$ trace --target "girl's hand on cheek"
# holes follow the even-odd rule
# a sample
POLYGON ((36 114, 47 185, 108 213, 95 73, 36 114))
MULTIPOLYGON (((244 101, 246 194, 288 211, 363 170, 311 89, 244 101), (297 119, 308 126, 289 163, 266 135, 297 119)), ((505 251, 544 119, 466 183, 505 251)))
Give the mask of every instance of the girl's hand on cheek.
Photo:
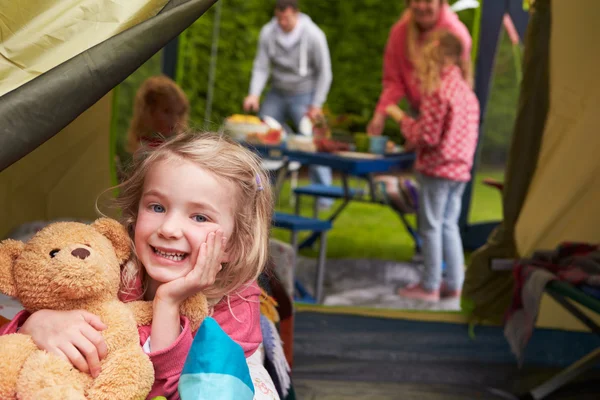
POLYGON ((155 301, 167 302, 173 305, 178 306, 187 298, 211 286, 215 283, 216 277, 218 273, 222 268, 221 262, 225 257, 226 239, 220 229, 215 232, 211 232, 207 237, 206 242, 201 245, 196 260, 195 266, 187 275, 164 284, 160 285, 156 293, 155 301))

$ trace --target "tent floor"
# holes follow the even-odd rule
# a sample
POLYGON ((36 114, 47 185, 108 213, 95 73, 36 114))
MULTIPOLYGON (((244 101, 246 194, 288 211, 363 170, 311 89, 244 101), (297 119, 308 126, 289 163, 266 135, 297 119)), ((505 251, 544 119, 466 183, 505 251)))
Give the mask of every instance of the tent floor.
MULTIPOLYGON (((314 364, 315 360, 310 360, 310 365, 301 365, 308 360, 303 360, 294 366, 294 384, 298 399, 307 400, 323 400, 362 399, 377 400, 397 399, 408 400, 468 400, 479 399, 484 400, 517 399, 510 394, 521 393, 543 382, 560 370, 555 368, 531 368, 520 373, 518 378, 513 376, 514 381, 507 380, 494 386, 473 385, 445 383, 437 383, 430 375, 436 372, 444 373, 441 368, 431 368, 423 367, 414 369, 411 373, 413 379, 417 379, 419 374, 429 376, 430 381, 414 382, 407 382, 398 377, 396 382, 367 381, 351 372, 346 378, 342 377, 338 379, 318 378, 316 374, 304 371, 305 367, 322 371, 321 365, 314 364)), ((600 390, 600 372, 596 371, 586 375, 573 383, 548 396, 545 400, 590 400, 599 398, 600 390)), ((465 376, 474 369, 485 369, 499 373, 499 377, 510 375, 515 369, 510 365, 491 367, 483 364, 475 368, 460 367, 465 376)), ((387 365, 393 369, 399 369, 397 365, 387 365)), ((333 364, 329 363, 329 368, 338 368, 333 364)), ((370 367, 365 364, 364 368, 370 367)))
POLYGON ((388 399, 419 400, 442 399, 446 400, 481 399, 486 399, 482 393, 464 388, 458 388, 449 386, 437 385, 427 385, 396 383, 353 382, 350 386, 347 382, 335 381, 311 380, 300 380, 295 382, 295 388, 299 399, 308 400, 350 400, 355 399, 384 400, 388 399))
MULTIPOLYGON (((586 333, 539 329, 535 330, 525 352, 524 366, 519 369, 500 327, 477 326, 474 339, 469 337, 467 325, 462 324, 379 318, 302 311, 296 313, 293 376, 298 399, 503 399, 511 399, 507 393, 523 393, 543 382, 600 344, 596 336, 586 333)), ((589 372, 573 383, 549 396, 546 400, 581 399, 600 399, 600 368, 589 372)))
MULTIPOLYGON (((362 259, 327 259, 324 287, 324 305, 333 306, 354 306, 406 310, 451 310, 455 311, 460 309, 460 299, 448 299, 433 303, 399 297, 396 293, 397 288, 418 281, 421 265, 417 263, 362 259)), ((296 276, 311 295, 313 293, 316 270, 316 260, 311 258, 299 257, 296 272, 296 276)))

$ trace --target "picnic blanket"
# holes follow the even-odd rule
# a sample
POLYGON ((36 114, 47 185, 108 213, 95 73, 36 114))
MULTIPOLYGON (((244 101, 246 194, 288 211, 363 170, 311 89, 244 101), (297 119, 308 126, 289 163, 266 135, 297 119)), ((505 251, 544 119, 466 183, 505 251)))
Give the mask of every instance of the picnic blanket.
POLYGON ((522 365, 524 350, 532 334, 539 310, 539 305, 546 286, 551 280, 559 280, 567 282, 574 286, 585 285, 600 287, 600 246, 586 243, 564 242, 554 250, 535 252, 531 258, 522 259, 517 261, 513 270, 515 283, 512 302, 506 314, 504 334, 510 345, 512 351, 515 355, 519 364, 522 365))

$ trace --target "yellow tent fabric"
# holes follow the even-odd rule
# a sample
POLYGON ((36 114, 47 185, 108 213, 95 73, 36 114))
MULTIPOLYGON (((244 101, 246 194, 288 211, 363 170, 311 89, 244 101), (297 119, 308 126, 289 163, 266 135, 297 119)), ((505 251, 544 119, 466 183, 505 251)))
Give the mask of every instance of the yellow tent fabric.
MULTIPOLYGON (((0 238, 4 237, 13 229, 26 222, 64 218, 93 219, 97 217, 95 204, 98 196, 111 185, 112 164, 111 155, 111 123, 113 100, 113 92, 109 92, 61 131, 23 158, 0 172, 0 238)), ((165 0, 133 0, 123 1, 101 0, 42 0, 31 2, 0 0, 0 97, 5 94, 44 74, 53 68, 128 29, 157 15, 169 1, 165 0)))
MULTIPOLYGON (((600 57, 600 26, 596 23, 600 17, 600 2, 589 0, 574 2, 536 0, 531 6, 525 53, 524 77, 521 87, 518 113, 509 160, 506 171, 506 186, 503 194, 504 216, 503 222, 488 239, 487 244, 474 253, 466 274, 462 304, 472 321, 493 321, 501 324, 512 297, 513 279, 511 271, 499 271, 491 268, 493 259, 509 259, 529 257, 537 250, 549 250, 566 241, 600 242, 600 209, 596 208, 600 198, 600 159, 597 154, 600 137, 596 134, 600 94, 600 84, 596 70, 600 57)), ((548 296, 544 295, 537 321, 537 327, 572 330, 590 330, 548 296)), ((600 316, 580 307, 588 316, 600 324, 600 316)))
POLYGON ((31 153, 0 173, 0 207, 2 214, 0 221, 0 238, 6 237, 7 233, 20 224, 27 222, 60 218, 94 219, 98 216, 95 211, 96 198, 111 185, 110 144, 110 127, 113 92, 110 92, 63 130, 31 153))
POLYGON ((576 3, 552 1, 552 36, 550 54, 550 110, 545 129, 537 167, 516 227, 515 237, 519 254, 530 255, 534 250, 553 248, 564 240, 594 242, 600 241, 600 159, 598 152, 600 148, 600 137, 597 133, 598 127, 598 113, 600 109, 600 80, 597 72, 600 61, 600 47, 597 42, 600 37, 600 26, 597 22, 600 15, 600 2, 592 0, 580 0, 576 3))
POLYGON ((167 4, 169 0, 136 0, 118 1, 96 0, 46 0, 26 1, 0 0, 1 15, 0 20, 0 96, 18 87, 78 54, 155 15, 167 4))
MULTIPOLYGON (((515 229, 515 237, 518 253, 523 256, 529 256, 536 250, 553 248, 565 241, 600 242, 600 160, 598 153, 600 147, 600 137, 597 133, 600 104, 600 82, 597 71, 600 60, 600 26, 597 22, 600 17, 600 2, 593 0, 580 0, 575 4, 571 2, 552 1, 552 32, 550 46, 550 106, 536 170, 515 229)), ((585 329, 582 324, 547 297, 544 297, 537 325, 573 330, 585 329)), ((600 317, 588 314, 599 323, 600 317)))

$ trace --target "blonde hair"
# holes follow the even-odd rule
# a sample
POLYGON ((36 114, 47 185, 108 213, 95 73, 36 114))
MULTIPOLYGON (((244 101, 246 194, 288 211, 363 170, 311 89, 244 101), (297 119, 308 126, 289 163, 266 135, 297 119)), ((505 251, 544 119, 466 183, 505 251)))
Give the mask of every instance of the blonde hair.
MULTIPOLYGON (((214 133, 189 133, 176 135, 155 149, 143 152, 134 161, 131 175, 122 183, 116 187, 120 192, 115 203, 121 210, 121 221, 127 229, 133 243, 139 204, 142 194, 145 177, 150 169, 160 161, 178 159, 190 161, 220 178, 232 183, 236 191, 236 199, 234 213, 234 228, 227 246, 230 260, 218 274, 214 286, 203 293, 210 299, 215 300, 235 291, 245 283, 255 280, 263 270, 268 257, 268 241, 273 205, 273 198, 268 176, 261 166, 260 160, 256 155, 228 137, 214 133)), ((139 259, 129 263, 123 272, 123 292, 131 288, 137 278, 141 276, 144 289, 148 283, 139 259)))
POLYGON ((181 88, 171 79, 164 75, 159 75, 148 78, 144 81, 138 90, 135 97, 133 110, 133 114, 127 136, 127 143, 126 147, 127 151, 133 154, 140 146, 140 140, 156 133, 150 125, 150 113, 158 106, 165 104, 169 104, 181 107, 183 111, 175 128, 177 134, 187 129, 189 113, 189 102, 187 97, 181 88))
POLYGON ((440 84, 442 70, 448 60, 460 68, 463 77, 470 87, 473 88, 473 79, 471 71, 470 61, 463 58, 463 45, 459 38, 445 30, 439 30, 432 33, 423 47, 419 55, 414 61, 416 73, 419 81, 421 93, 430 94, 438 89, 440 84))

